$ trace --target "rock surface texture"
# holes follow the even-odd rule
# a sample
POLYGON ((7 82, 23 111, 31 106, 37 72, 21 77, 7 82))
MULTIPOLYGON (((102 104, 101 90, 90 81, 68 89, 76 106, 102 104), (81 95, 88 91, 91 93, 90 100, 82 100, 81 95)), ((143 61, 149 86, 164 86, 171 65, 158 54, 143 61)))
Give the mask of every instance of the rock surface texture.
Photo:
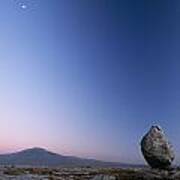
POLYGON ((159 126, 152 126, 147 134, 142 138, 141 145, 141 150, 144 157, 148 164, 153 168, 164 169, 169 169, 175 157, 172 147, 172 146, 168 141, 161 127, 159 126))
POLYGON ((141 168, 101 168, 91 167, 86 168, 80 167, 58 168, 32 167, 10 167, 6 166, 4 167, 0 166, 0 180, 180 180, 180 169, 176 168, 169 170, 153 169, 145 167, 141 168))

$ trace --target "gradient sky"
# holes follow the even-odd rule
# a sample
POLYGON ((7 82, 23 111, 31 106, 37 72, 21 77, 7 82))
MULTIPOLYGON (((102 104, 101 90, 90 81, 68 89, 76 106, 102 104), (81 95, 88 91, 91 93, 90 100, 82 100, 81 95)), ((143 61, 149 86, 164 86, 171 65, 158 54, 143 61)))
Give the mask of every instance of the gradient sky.
POLYGON ((176 0, 0 0, 0 7, 0 123, 0 153, 10 152, 36 146, 45 148, 63 154, 94 158, 111 161, 118 161, 132 163, 140 163, 144 162, 139 149, 139 143, 142 136, 153 124, 160 124, 166 132, 176 151, 176 161, 180 160, 180 145, 179 141, 180 135, 180 18, 180 1, 176 0))

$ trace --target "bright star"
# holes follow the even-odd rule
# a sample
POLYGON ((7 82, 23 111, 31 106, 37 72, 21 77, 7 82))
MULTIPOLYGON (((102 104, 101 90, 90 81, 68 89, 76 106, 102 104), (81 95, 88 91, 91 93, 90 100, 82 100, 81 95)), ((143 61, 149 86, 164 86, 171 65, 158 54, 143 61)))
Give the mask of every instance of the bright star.
POLYGON ((24 4, 22 5, 21 6, 22 9, 26 9, 27 7, 28 6, 24 4))

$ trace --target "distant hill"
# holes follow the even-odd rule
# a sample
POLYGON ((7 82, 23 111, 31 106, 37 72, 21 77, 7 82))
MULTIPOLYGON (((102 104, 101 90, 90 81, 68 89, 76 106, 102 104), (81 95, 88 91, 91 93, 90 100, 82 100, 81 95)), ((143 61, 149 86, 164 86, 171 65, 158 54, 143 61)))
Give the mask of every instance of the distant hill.
POLYGON ((31 149, 27 149, 19 152, 8 154, 4 154, 0 155, 0 165, 20 165, 39 166, 107 166, 119 166, 121 167, 128 166, 130 165, 119 163, 117 163, 105 162, 92 159, 86 159, 70 156, 65 156, 51 152, 47 151, 46 149, 38 148, 33 148, 31 149))

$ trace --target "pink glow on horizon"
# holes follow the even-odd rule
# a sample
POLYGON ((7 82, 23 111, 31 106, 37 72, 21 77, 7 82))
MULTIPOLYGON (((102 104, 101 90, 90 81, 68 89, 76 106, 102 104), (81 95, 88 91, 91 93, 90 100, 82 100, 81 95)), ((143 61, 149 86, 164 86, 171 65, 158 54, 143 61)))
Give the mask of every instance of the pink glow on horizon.
POLYGON ((85 151, 81 150, 74 149, 73 151, 71 148, 71 150, 67 147, 61 148, 55 147, 51 148, 47 146, 38 146, 34 144, 35 145, 30 146, 26 145, 22 146, 13 144, 5 143, 7 144, 0 144, 0 154, 12 153, 20 151, 26 149, 37 147, 43 148, 49 151, 54 152, 58 154, 64 155, 67 156, 75 156, 85 158, 89 158, 101 160, 112 161, 117 161, 117 157, 105 154, 103 154, 99 151, 100 152, 97 152, 94 150, 85 151))

